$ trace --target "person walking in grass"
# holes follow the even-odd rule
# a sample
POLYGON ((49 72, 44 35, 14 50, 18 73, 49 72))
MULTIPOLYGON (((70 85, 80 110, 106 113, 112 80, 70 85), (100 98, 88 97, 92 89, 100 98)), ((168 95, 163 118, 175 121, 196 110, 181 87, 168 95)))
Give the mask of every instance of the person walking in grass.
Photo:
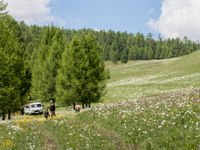
POLYGON ((51 117, 55 116, 55 105, 53 101, 51 99, 50 104, 50 117, 53 118, 51 117))
POLYGON ((49 111, 47 107, 44 114, 44 116, 47 120, 48 119, 49 113, 49 111))

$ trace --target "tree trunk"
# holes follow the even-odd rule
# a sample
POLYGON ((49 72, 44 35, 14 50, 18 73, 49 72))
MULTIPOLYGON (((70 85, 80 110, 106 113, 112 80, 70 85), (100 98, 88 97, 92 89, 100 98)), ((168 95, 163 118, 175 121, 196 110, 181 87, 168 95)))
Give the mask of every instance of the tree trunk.
POLYGON ((88 105, 86 102, 86 107, 87 109, 88 105))
POLYGON ((82 107, 84 110, 85 106, 84 108, 84 103, 82 103, 82 107))
POLYGON ((91 103, 89 101, 89 108, 91 108, 91 103))
POLYGON ((11 118, 11 110, 8 110, 8 120, 12 119, 11 118))
POLYGON ((2 120, 5 120, 5 111, 3 111, 2 114, 2 120))
POLYGON ((73 108, 75 111, 75 107, 76 103, 74 102, 73 108))

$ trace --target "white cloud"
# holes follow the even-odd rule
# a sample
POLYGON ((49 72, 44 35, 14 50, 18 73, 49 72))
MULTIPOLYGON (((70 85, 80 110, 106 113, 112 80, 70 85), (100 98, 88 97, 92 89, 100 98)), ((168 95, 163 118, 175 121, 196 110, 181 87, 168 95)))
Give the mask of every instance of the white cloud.
POLYGON ((14 17, 15 19, 19 21, 23 20, 28 24, 40 24, 53 22, 56 18, 56 17, 51 14, 51 9, 49 6, 49 5, 52 0, 6 0, 6 2, 8 2, 7 10, 8 10, 10 15, 14 17))
POLYGON ((166 37, 178 37, 182 38, 185 36, 189 37, 191 39, 196 40, 200 40, 200 0, 164 0, 162 6, 161 11, 162 11, 160 16, 158 20, 152 19, 149 20, 148 25, 154 29, 155 30, 159 32, 166 37))

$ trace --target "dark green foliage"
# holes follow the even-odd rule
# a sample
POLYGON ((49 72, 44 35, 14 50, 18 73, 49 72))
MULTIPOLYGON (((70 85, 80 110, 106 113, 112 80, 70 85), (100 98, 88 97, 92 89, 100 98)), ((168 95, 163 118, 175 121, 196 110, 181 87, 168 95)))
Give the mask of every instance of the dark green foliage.
POLYGON ((70 105, 76 102, 80 103, 85 104, 92 102, 96 102, 100 101, 100 99, 104 91, 105 85, 105 79, 108 77, 104 69, 104 66, 102 58, 100 54, 100 49, 93 35, 89 34, 90 35, 84 35, 79 39, 75 37, 70 44, 70 46, 67 46, 62 56, 61 68, 59 70, 56 87, 57 95, 56 99, 61 103, 66 105, 70 105))
POLYGON ((135 44, 135 46, 133 46, 130 48, 129 55, 129 60, 136 60, 138 57, 138 48, 135 44))
POLYGON ((6 113, 9 111, 16 111, 21 106, 25 103, 25 96, 28 88, 27 86, 26 77, 24 69, 24 63, 23 52, 24 54, 22 43, 22 39, 19 26, 17 22, 9 16, 5 16, 4 18, 0 20, 0 74, 0 112, 4 112, 6 113))
POLYGON ((111 53, 110 56, 110 60, 115 64, 119 63, 118 62, 119 53, 113 49, 110 53, 111 53))
POLYGON ((51 26, 52 27, 47 27, 40 44, 38 47, 38 50, 35 50, 32 56, 32 61, 33 65, 31 70, 32 72, 32 81, 31 94, 31 98, 35 100, 46 101, 48 101, 55 98, 55 87, 56 81, 57 71, 59 67, 59 62, 61 59, 61 54, 63 53, 64 47, 64 38, 62 33, 61 30, 55 27, 51 26))
POLYGON ((123 63, 127 63, 128 59, 128 55, 126 51, 124 51, 122 55, 121 62, 123 63))
MULTIPOLYGON (((153 59, 157 59, 170 58, 185 55, 190 53, 200 48, 199 44, 193 41, 187 39, 187 37, 184 38, 183 41, 178 38, 174 39, 163 39, 159 34, 158 40, 153 39, 152 34, 149 33, 145 36, 139 32, 135 35, 130 33, 124 32, 115 32, 111 30, 107 32, 103 30, 98 32, 91 29, 73 30, 62 29, 64 36, 64 41, 68 43, 71 41, 74 36, 80 37, 81 35, 91 33, 94 35, 101 48, 101 52, 104 60, 109 61, 109 60, 116 64, 120 61, 124 61, 123 60, 126 53, 128 56, 128 60, 132 60, 153 59)), ((35 36, 37 40, 41 40, 42 33, 48 27, 42 27, 34 26, 36 27, 31 26, 28 33, 31 38, 31 42, 35 43, 33 47, 37 47, 39 41, 32 40, 35 36), (38 34, 34 34, 35 31, 38 34), (40 30, 41 32, 37 32, 40 30)), ((32 47, 30 53, 32 53, 33 49, 32 47)))
MULTIPOLYGON (((103 56, 104 60, 109 60, 116 64, 117 64, 118 61, 124 61, 124 57, 126 53, 128 56, 128 60, 155 59, 159 59, 170 58, 185 55, 190 53, 200 48, 200 45, 197 43, 187 39, 187 37, 185 37, 182 42, 179 38, 173 39, 167 39, 163 40, 160 34, 158 40, 153 39, 152 34, 149 33, 145 38, 143 34, 137 33, 136 35, 125 33, 127 32, 119 32, 115 33, 115 32, 110 30, 107 32, 104 31, 96 32, 90 29, 87 29, 90 31, 94 34, 97 39, 98 42, 103 50, 103 56)), ((82 31, 77 31, 76 36, 78 33, 78 35, 82 32, 87 32, 84 30, 80 30, 82 31)))

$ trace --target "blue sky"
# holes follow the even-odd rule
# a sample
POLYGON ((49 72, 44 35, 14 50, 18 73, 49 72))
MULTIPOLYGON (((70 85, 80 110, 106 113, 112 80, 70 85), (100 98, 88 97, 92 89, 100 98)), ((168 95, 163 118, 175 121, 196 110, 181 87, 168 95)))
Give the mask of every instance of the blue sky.
POLYGON ((4 0, 9 3, 7 8, 9 12, 9 14, 19 21, 23 20, 29 25, 35 24, 40 25, 48 25, 52 23, 57 26, 66 28, 67 29, 74 29, 91 28, 97 30, 104 30, 108 31, 109 29, 122 32, 126 31, 129 33, 134 33, 140 32, 144 34, 153 33, 154 37, 157 38, 158 34, 162 34, 163 37, 170 38, 174 38, 178 37, 182 38, 185 36, 195 41, 200 40, 200 0, 130 0, 4 0))
MULTIPOLYGON (((65 28, 76 29, 87 28, 108 30, 111 29, 115 31, 125 31, 133 33, 140 32, 145 34, 149 32, 153 32, 155 31, 146 24, 150 18, 158 18, 161 12, 160 10, 162 2, 162 0, 156 0, 152 1, 148 0, 59 0, 51 2, 50 6, 52 10, 54 16, 59 16, 64 20, 63 24, 65 28)), ((59 25, 59 22, 55 23, 59 25)))

